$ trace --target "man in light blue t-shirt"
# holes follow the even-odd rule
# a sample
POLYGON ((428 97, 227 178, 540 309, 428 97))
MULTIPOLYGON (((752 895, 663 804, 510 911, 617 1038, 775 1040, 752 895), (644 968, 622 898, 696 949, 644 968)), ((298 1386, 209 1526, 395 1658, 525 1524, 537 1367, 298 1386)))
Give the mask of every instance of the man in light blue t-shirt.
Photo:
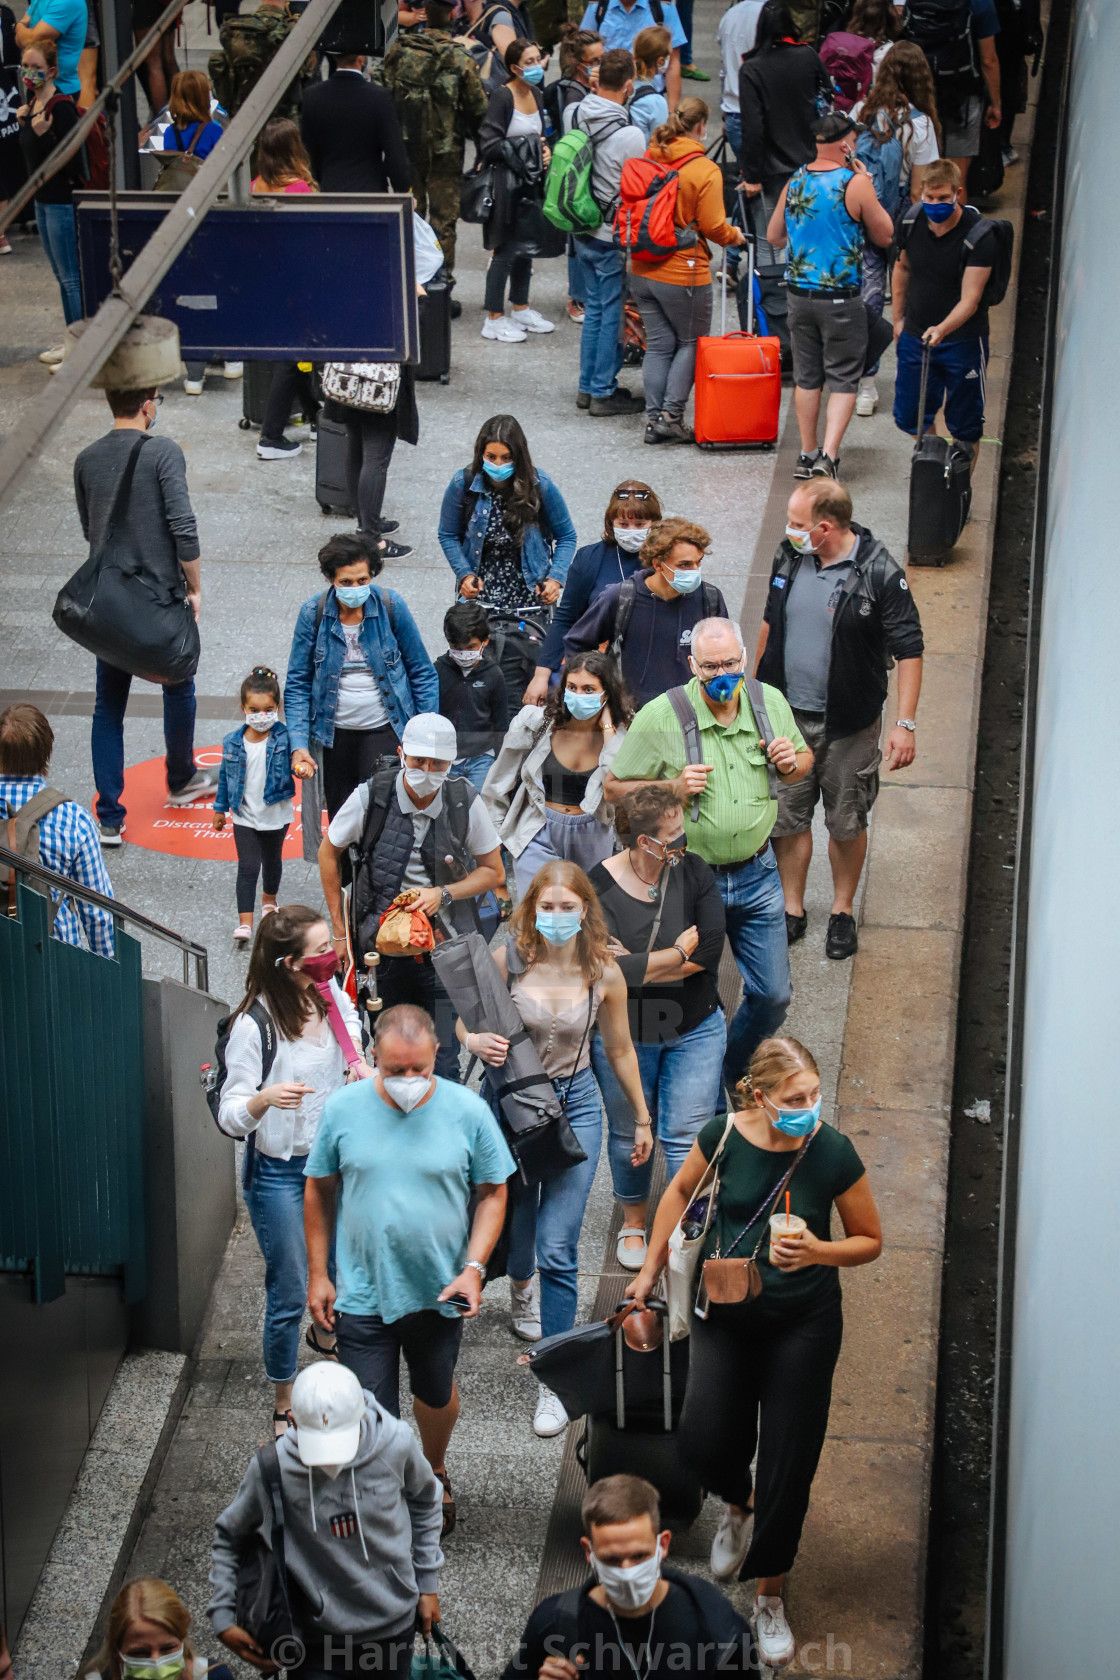
POLYGON ((654 78, 657 88, 666 95, 670 112, 675 111, 681 99, 682 62, 681 53, 689 38, 673 0, 648 0, 589 0, 580 28, 599 32, 606 50, 622 48, 632 52, 634 40, 643 29, 656 25, 662 25, 670 33, 671 51, 667 72, 654 78))
POLYGON ((507 1180, 515 1164, 488 1105, 471 1090, 433 1075, 437 1044, 433 1020, 420 1007, 405 1004, 383 1011, 374 1033, 376 1076, 338 1091, 328 1101, 305 1168, 305 1223, 309 1271, 308 1305, 319 1326, 337 1334, 337 1355, 392 1416, 399 1416, 399 1361, 403 1350, 425 1457, 444 1484, 444 1533, 454 1524, 454 1504, 445 1465, 446 1450, 460 1409, 454 1374, 464 1318, 477 1317, 487 1262, 503 1229, 507 1180), (336 1289, 327 1264, 337 1218, 336 1289), (472 1221, 467 1207, 473 1192, 476 1202, 472 1221))
POLYGON ((31 0, 30 6, 17 25, 16 38, 21 52, 31 45, 50 40, 56 44, 59 69, 54 82, 60 92, 76 96, 80 89, 78 66, 86 38, 88 23, 87 0, 31 0))

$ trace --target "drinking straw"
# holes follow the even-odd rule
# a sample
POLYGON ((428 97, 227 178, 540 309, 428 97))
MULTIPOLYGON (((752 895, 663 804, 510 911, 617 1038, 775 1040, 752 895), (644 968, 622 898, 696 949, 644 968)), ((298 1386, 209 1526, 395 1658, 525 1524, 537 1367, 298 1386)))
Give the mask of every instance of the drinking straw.
POLYGON ((785 1193, 786 1211, 786 1223, 788 1228, 790 1217, 790 1193, 788 1188, 785 1193))

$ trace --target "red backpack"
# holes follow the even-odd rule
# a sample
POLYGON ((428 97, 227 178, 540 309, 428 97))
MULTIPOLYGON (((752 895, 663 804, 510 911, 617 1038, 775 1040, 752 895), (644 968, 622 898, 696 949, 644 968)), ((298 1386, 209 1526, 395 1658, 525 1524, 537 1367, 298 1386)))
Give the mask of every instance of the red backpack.
MULTIPOLYGON (((109 161, 107 123, 104 110, 98 116, 84 143, 85 158, 87 170, 84 186, 92 190, 106 190, 109 185, 109 161)), ((85 117, 86 110, 78 106, 79 116, 85 117)))
POLYGON ((698 236, 692 228, 679 228, 675 220, 679 183, 678 173, 646 156, 626 160, 622 169, 619 202, 614 221, 614 242, 629 256, 648 262, 665 262, 676 250, 695 245, 698 236))
POLYGON ((834 108, 847 112, 856 103, 864 99, 871 85, 876 44, 872 40, 844 31, 837 31, 828 35, 821 45, 819 54, 821 61, 833 82, 835 90, 834 108))

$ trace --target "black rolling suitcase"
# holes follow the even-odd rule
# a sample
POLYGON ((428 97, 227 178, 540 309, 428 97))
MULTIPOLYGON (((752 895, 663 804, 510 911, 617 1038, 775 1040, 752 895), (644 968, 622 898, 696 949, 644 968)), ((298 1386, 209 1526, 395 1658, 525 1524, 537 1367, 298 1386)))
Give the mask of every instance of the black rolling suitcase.
POLYGON ((242 387, 243 393, 243 415, 239 424, 241 429, 259 428, 263 422, 271 387, 275 362, 247 360, 244 364, 242 387))
POLYGON ((451 313, 452 287, 437 275, 426 287, 425 294, 418 299, 420 346, 420 360, 416 370, 416 379, 423 381, 438 381, 449 384, 451 359, 451 313))
POLYGON ((334 513, 356 518, 356 511, 350 504, 347 470, 348 434, 345 425, 328 418, 325 411, 320 411, 317 424, 315 496, 324 514, 334 513))
POLYGON ((649 1303, 662 1316, 664 1334, 660 1347, 642 1353, 626 1345, 622 1328, 615 1331, 615 1409, 610 1413, 589 1416, 579 1454, 589 1484, 612 1474, 630 1474, 645 1478, 657 1488, 665 1521, 674 1528, 688 1527, 698 1516, 705 1498, 701 1484, 681 1455, 677 1428, 687 1383, 688 1340, 670 1342, 666 1308, 649 1303))
POLYGON ((930 346, 923 350, 916 444, 912 456, 909 493, 908 549, 911 562, 921 565, 942 565, 957 542, 968 518, 971 500, 971 450, 923 429, 930 360, 930 346))

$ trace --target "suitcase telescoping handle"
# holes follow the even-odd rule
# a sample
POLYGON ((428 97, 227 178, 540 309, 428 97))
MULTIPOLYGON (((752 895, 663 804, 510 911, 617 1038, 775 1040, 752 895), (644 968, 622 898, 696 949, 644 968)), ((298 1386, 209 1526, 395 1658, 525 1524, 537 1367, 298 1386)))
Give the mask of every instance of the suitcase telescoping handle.
MULTIPOLYGON (((668 1311, 667 1303, 657 1299, 649 1299, 646 1304, 648 1309, 658 1314, 664 1321, 662 1339, 663 1417, 663 1426, 666 1433, 672 1432, 672 1374, 670 1337, 663 1332, 667 1325, 668 1311)), ((626 1407, 625 1402, 624 1358, 624 1341, 620 1320, 628 1315, 621 1308, 608 1323, 617 1324, 615 1332, 615 1374, 616 1426, 621 1430, 625 1428, 626 1407)))
POLYGON ((922 367, 921 371, 919 403, 915 452, 920 448, 925 430, 925 410, 931 355, 931 346, 923 343, 922 367))
MULTIPOLYGON (((741 183, 735 189, 745 236, 748 266, 747 281, 747 325, 746 330, 749 336, 755 336, 754 281, 756 258, 756 236, 750 225, 751 215, 749 201, 741 183)), ((727 257, 727 247, 724 251, 725 269, 727 257)), ((726 300, 726 284, 723 294, 726 300)))

